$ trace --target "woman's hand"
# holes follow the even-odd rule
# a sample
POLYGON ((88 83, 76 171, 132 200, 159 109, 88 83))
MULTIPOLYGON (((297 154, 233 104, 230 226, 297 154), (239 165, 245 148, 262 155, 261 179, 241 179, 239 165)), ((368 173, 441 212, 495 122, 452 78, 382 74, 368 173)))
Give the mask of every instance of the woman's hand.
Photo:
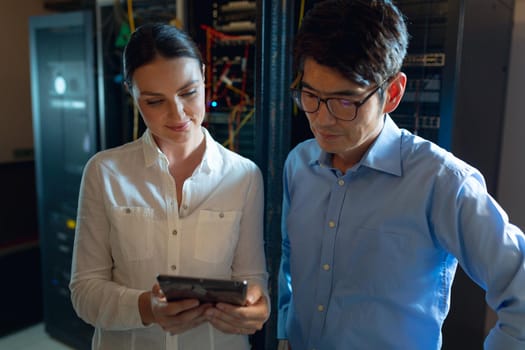
POLYGON ((205 312, 205 316, 210 323, 216 328, 225 333, 244 334, 252 334, 261 329, 269 316, 269 307, 267 299, 264 295, 262 289, 258 284, 249 285, 247 293, 247 306, 237 306, 225 303, 217 303, 214 307, 208 308, 205 312))
POLYGON ((205 314, 206 310, 213 306, 209 304, 200 304, 198 300, 194 299, 181 300, 181 301, 168 302, 160 289, 159 285, 155 284, 150 292, 142 295, 149 295, 150 303, 150 307, 151 315, 147 316, 141 311, 142 318, 144 324, 153 323, 157 323, 167 332, 173 335, 182 333, 190 329, 194 328, 207 321, 205 314))

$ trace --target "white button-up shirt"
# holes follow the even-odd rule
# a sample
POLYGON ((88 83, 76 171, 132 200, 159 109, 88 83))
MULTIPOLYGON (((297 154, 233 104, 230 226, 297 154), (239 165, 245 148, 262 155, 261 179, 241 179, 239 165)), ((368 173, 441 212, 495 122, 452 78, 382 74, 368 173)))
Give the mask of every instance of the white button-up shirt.
POLYGON ((138 307, 139 294, 152 288, 158 274, 167 274, 242 280, 260 284, 266 292, 267 274, 265 264, 263 236, 263 185, 261 173, 253 162, 223 147, 214 141, 204 127, 206 150, 200 164, 183 185, 182 202, 178 207, 175 182, 168 170, 168 160, 156 145, 149 130, 138 140, 116 148, 100 152, 87 163, 81 184, 70 288, 73 305, 79 317, 96 327, 93 342, 93 349, 179 349, 249 349, 247 336, 222 333, 207 323, 179 335, 170 336, 157 325, 143 327, 138 307))

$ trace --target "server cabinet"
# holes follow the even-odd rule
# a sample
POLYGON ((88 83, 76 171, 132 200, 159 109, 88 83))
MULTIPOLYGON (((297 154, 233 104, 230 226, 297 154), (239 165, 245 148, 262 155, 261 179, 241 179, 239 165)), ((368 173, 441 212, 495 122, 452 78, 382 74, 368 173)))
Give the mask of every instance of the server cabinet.
POLYGON ((71 305, 69 289, 70 274, 78 195, 83 166, 96 149, 96 109, 95 100, 93 34, 91 14, 86 11, 58 15, 34 17, 30 18, 31 87, 34 134, 38 213, 42 268, 44 317, 45 329, 52 336, 77 349, 88 349, 92 334, 92 328, 77 317, 71 305))
POLYGON ((291 66, 291 41, 297 25, 299 3, 294 0, 257 0, 257 30, 258 34, 256 56, 256 124, 257 136, 255 141, 256 147, 256 161, 263 173, 265 188, 265 232, 266 254, 269 277, 269 292, 271 299, 271 312, 270 317, 264 327, 264 334, 257 349, 277 349, 277 317, 278 277, 281 249, 282 172, 284 161, 292 144, 292 140, 297 141, 305 137, 304 128, 299 128, 298 123, 304 126, 304 119, 292 115, 292 102, 289 90, 290 84, 293 80, 291 66))
POLYGON ((493 194, 496 190, 505 96, 514 6, 514 0, 501 1, 495 0, 397 0, 397 4, 406 15, 410 36, 409 50, 403 69, 408 75, 408 86, 404 97, 399 107, 392 115, 399 125, 437 143, 480 169, 486 178, 489 191, 493 194))
POLYGON ((256 20, 259 9, 256 1, 203 0, 198 2, 187 1, 187 29, 200 47, 206 65, 205 74, 207 111, 204 125, 215 139, 229 149, 255 161, 255 139, 257 138, 255 105, 256 67, 256 46, 259 35, 256 20))

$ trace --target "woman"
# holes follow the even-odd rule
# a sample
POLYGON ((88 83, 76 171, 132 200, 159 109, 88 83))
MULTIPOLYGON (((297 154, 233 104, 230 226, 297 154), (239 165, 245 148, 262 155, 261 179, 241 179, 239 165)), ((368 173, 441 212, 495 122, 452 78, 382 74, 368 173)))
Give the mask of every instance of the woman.
POLYGON ((204 66, 199 50, 187 35, 174 27, 162 24, 140 26, 132 35, 124 51, 124 67, 125 83, 147 127, 141 138, 125 145, 98 153, 86 165, 81 186, 70 288, 73 305, 80 318, 95 326, 92 349, 249 349, 248 335, 260 329, 269 316, 263 236, 263 186, 260 171, 254 163, 220 146, 201 125, 205 114, 204 66), (248 280, 247 305, 242 307, 221 303, 216 305, 202 304, 192 299, 167 303, 154 279, 159 274, 166 274, 240 280, 248 280))

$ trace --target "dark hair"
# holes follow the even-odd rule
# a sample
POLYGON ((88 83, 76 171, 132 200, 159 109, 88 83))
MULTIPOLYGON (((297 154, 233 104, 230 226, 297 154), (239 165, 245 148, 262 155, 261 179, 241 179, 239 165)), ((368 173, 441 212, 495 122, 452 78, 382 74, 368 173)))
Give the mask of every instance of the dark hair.
POLYGON ((319 64, 331 67, 339 72, 348 79, 360 85, 380 84, 400 71, 406 53, 408 42, 408 35, 404 17, 397 7, 389 0, 327 0, 317 3, 305 16, 294 41, 294 65, 298 73, 302 71, 305 58, 312 58, 319 64))
POLYGON ((152 23, 140 26, 132 33, 123 53, 123 65, 124 81, 131 86, 131 80, 136 69, 152 61, 158 56, 166 58, 188 57, 198 60, 200 65, 204 64, 201 54, 194 41, 190 38, 188 34, 171 25, 160 23, 152 23))

